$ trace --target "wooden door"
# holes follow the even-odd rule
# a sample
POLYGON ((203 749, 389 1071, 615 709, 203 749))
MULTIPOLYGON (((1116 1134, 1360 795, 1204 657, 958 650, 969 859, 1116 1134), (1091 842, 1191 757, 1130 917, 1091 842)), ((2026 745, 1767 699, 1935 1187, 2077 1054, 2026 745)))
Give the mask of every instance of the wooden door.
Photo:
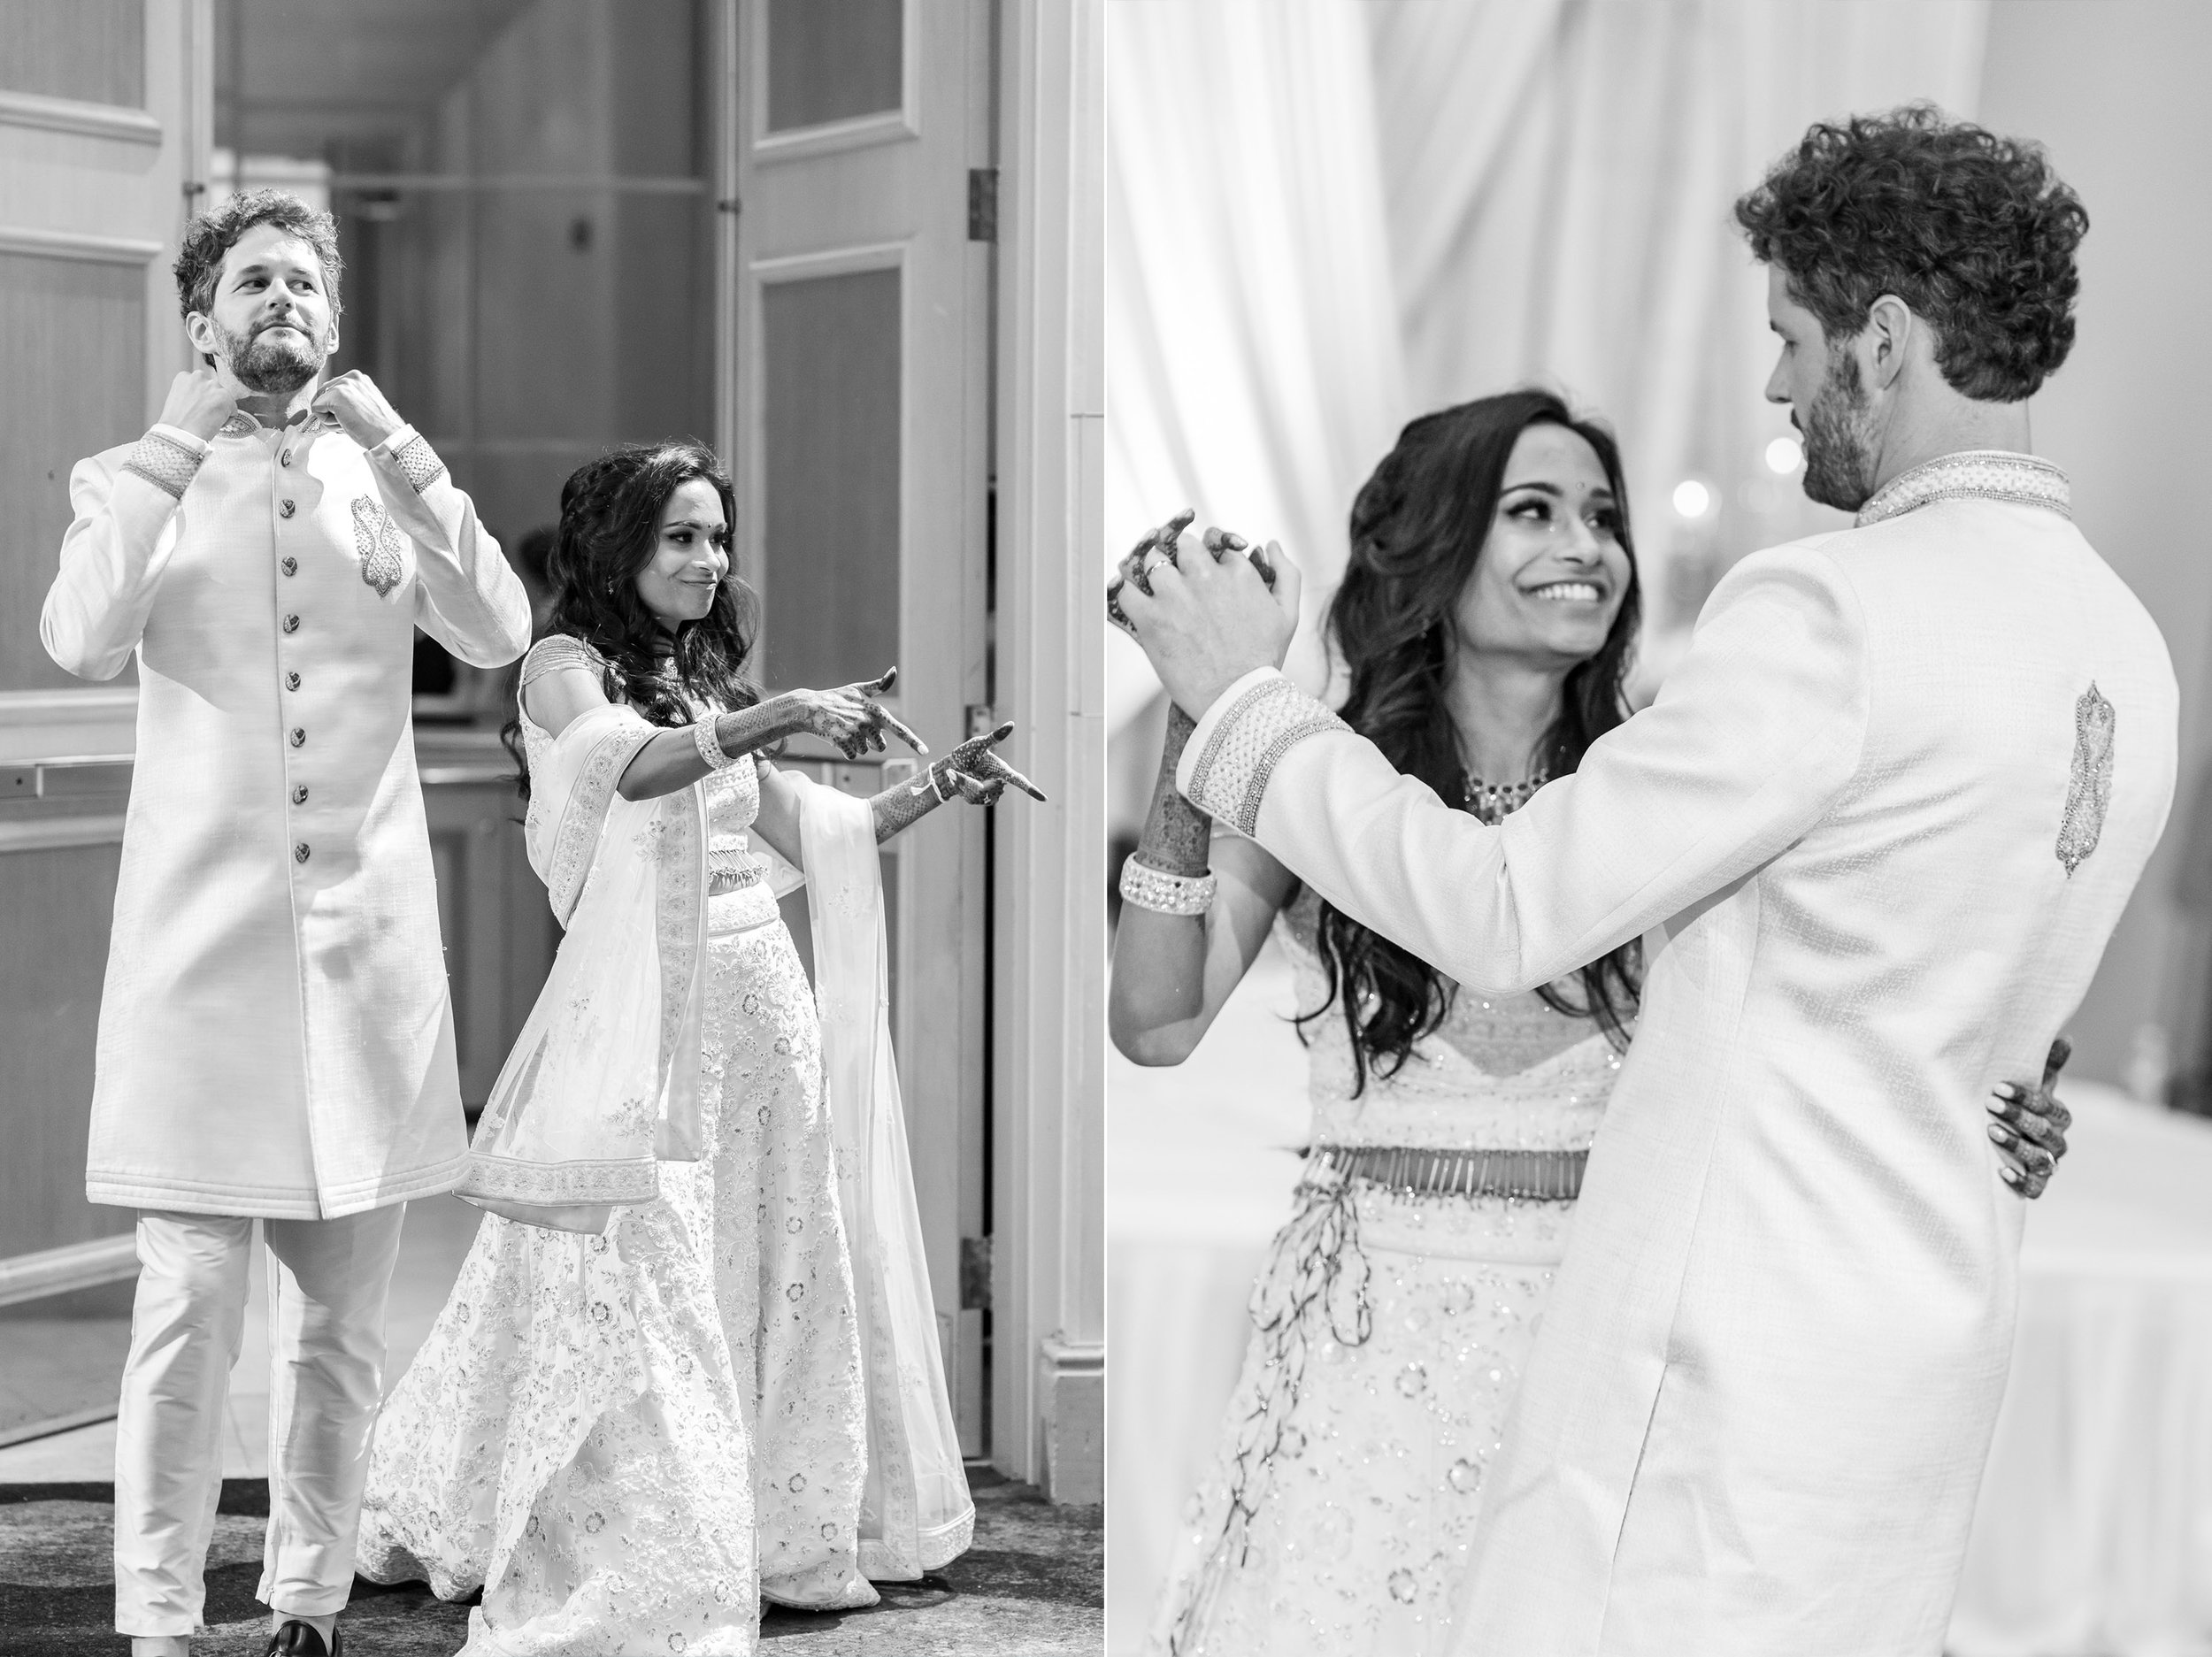
POLYGON ((119 857, 137 693, 133 671, 97 687, 73 678, 50 661, 38 638, 38 619, 71 514, 66 485, 74 461, 142 433, 187 357, 169 267, 207 148, 210 19, 209 0, 0 0, 0 1113, 8 1154, 0 1159, 0 1304, 131 1274, 130 1212, 87 1204, 82 1191, 94 1038, 119 857))
MULTIPOLYGON (((726 387, 722 438, 736 479, 740 565, 764 602, 761 671, 771 688, 848 683, 898 665, 897 711, 940 752, 990 719, 987 641, 990 8, 987 0, 739 0, 724 12, 726 241, 721 288, 726 387)), ((893 1025, 940 1331, 964 1451, 985 1449, 982 1293, 962 1294, 963 1239, 973 1260, 986 1235, 986 824, 983 812, 941 809, 886 854, 893 935, 893 1025)), ((834 768, 856 792, 883 786, 880 766, 834 768)))

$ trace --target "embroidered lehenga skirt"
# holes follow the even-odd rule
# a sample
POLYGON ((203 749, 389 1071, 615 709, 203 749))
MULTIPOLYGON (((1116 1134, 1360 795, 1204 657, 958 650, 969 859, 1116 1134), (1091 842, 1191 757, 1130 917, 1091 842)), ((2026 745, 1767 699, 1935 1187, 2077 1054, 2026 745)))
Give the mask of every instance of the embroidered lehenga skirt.
POLYGON ((789 936, 763 886, 710 899, 702 1161, 664 1164, 657 1201, 618 1208, 605 1236, 582 1237, 486 1216, 446 1308, 379 1421, 361 1533, 359 1569, 375 1581, 427 1579, 442 1598, 484 1589, 467 1651, 543 1657, 555 1653, 753 1653, 760 1599, 825 1608, 874 1602, 856 1561, 865 1445, 862 1374, 813 1001, 789 936))

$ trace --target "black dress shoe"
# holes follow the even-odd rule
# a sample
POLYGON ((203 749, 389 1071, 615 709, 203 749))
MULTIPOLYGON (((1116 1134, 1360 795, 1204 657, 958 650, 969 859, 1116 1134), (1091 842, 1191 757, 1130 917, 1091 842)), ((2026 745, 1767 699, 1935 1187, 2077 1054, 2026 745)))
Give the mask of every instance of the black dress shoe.
POLYGON ((296 1620, 287 1620, 271 1637, 264 1657, 342 1657, 342 1635, 334 1625, 332 1639, 327 1645, 311 1624, 296 1620))

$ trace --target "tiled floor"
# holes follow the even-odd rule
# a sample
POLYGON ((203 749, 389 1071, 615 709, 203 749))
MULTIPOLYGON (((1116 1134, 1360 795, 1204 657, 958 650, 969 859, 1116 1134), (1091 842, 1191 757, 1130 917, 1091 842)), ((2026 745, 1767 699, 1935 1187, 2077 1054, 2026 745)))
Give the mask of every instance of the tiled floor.
MULTIPOLYGON (((388 1311, 386 1384, 388 1392, 426 1337, 474 1236, 481 1211, 452 1197, 440 1197, 409 1204, 388 1311)), ((241 1354, 233 1374, 224 1446, 225 1477, 266 1477, 268 1360, 266 1271, 258 1266, 251 1275, 251 1294, 241 1354)), ((115 1423, 111 1420, 0 1449, 0 1484, 112 1480, 115 1423)))

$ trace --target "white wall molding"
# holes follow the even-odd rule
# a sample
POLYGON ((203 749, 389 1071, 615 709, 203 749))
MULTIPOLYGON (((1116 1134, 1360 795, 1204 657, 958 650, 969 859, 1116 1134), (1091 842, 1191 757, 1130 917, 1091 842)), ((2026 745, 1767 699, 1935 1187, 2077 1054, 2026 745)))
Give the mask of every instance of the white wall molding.
POLYGON ((27 817, 0 820, 0 855, 121 843, 127 818, 122 811, 106 813, 27 817))
POLYGON ((165 250, 159 242, 0 224, 0 252, 55 258, 146 266, 165 250))
POLYGON ((143 109, 12 91, 0 91, 0 124, 52 130, 146 144, 158 148, 164 141, 162 123, 143 109))
POLYGON ((1033 728, 1033 766, 1052 803, 1002 816, 997 830, 995 1087, 994 1461, 1009 1475, 1041 1484, 1055 1500, 1098 1500, 1103 1436, 1104 1261, 1103 1141, 1105 940, 1103 550, 1100 487, 1102 457, 1103 0, 1010 0, 1002 11, 998 391, 999 699, 1033 728))
POLYGON ((138 689, 134 686, 110 686, 88 688, 0 693, 0 765, 27 765, 40 761, 91 754, 127 755, 134 750, 138 689))
POLYGON ((0 1306, 132 1277, 138 1270, 134 1233, 126 1232, 121 1235, 60 1247, 0 1260, 0 1306))

